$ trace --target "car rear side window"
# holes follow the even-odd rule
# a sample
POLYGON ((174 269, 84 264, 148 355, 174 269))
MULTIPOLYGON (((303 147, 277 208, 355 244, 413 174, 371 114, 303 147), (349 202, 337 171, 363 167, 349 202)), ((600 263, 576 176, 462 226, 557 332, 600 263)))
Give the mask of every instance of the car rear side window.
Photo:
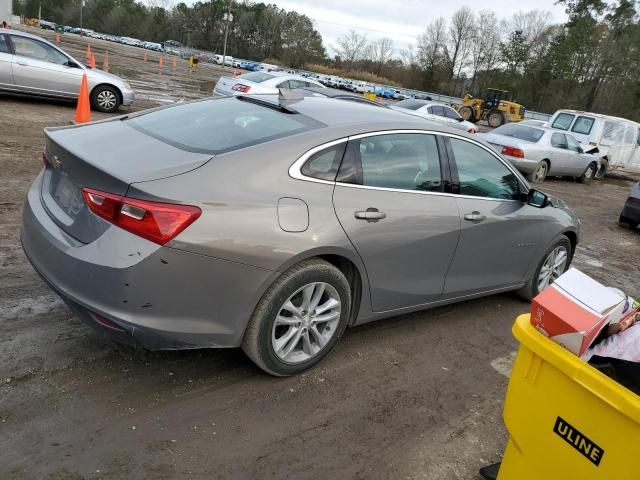
POLYGON ((0 35, 0 53, 10 53, 8 43, 5 35, 1 34, 0 35))
POLYGON ((568 130, 575 116, 575 115, 567 113, 559 113, 552 125, 552 128, 555 128, 563 130, 568 130))
POLYGON ((413 191, 423 191, 442 192, 441 170, 437 145, 435 136, 428 134, 391 134, 366 137, 352 142, 353 146, 347 154, 343 163, 345 169, 345 174, 341 171, 340 177, 349 178, 345 183, 356 183, 371 187, 399 189, 413 191), (355 162, 357 175, 350 175, 346 173, 350 168, 350 161, 355 162))
POLYGON ((346 145, 346 141, 316 153, 307 160, 301 169, 301 173, 306 176, 318 179, 330 181, 334 181, 343 156, 346 145))
POLYGON ((514 173, 509 169, 495 156, 479 146, 468 141, 451 138, 450 142, 455 161, 460 188, 460 194, 469 196, 502 199, 516 199, 520 191, 518 179, 514 173))
POLYGON ((217 154, 267 142, 323 126, 325 125, 301 114, 281 112, 276 104, 261 104, 257 101, 243 100, 237 97, 230 97, 183 104, 150 112, 125 120, 130 126, 159 140, 181 149, 194 152, 217 154))
POLYGON ((596 120, 592 117, 578 116, 571 130, 573 132, 586 135, 590 134, 592 128, 596 120))

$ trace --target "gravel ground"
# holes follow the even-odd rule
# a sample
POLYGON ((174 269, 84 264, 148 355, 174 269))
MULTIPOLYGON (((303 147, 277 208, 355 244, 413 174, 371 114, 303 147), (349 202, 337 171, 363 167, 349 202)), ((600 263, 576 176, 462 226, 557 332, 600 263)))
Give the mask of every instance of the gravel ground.
MULTIPOLYGON (((501 419, 502 402, 516 345, 509 330, 515 317, 529 307, 510 293, 387 320, 349 330, 332 355, 316 369, 294 378, 271 378, 260 371, 238 350, 219 350, 151 353, 110 344, 74 317, 64 304, 41 282, 24 257, 19 242, 20 216, 25 191, 40 169, 43 127, 68 124, 74 116, 73 104, 2 96, 0 123, 0 343, 0 479, 111 479, 238 478, 477 479, 479 467, 499 460, 507 438, 501 419)), ((542 188, 566 200, 583 219, 582 237, 574 264, 605 283, 640 297, 640 234, 619 227, 616 222, 631 183, 623 180, 606 180, 587 186, 564 180, 548 180, 542 188)), ((142 50, 93 40, 92 48, 102 62, 101 52, 108 46, 113 71, 129 79, 139 94, 134 110, 209 94, 222 69, 204 64, 191 74, 182 60, 175 74, 169 66, 159 75, 155 57, 144 63, 142 50)), ((77 36, 65 35, 62 46, 81 59, 85 46, 77 36)))

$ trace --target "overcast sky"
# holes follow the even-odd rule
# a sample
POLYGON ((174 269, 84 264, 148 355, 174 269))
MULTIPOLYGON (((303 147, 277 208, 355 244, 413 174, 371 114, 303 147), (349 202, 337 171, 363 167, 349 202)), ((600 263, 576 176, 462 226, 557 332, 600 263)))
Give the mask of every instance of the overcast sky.
POLYGON ((555 5, 555 0, 390 0, 272 0, 268 3, 273 3, 284 9, 293 10, 306 15, 313 19, 317 30, 322 34, 325 46, 332 53, 330 48, 338 37, 353 29, 371 39, 385 36, 393 39, 396 50, 403 49, 410 43, 414 43, 417 36, 422 33, 429 22, 440 16, 449 19, 456 10, 466 5, 477 11, 487 9, 495 11, 499 18, 506 18, 517 12, 537 9, 551 12, 554 21, 563 22, 566 18, 563 7, 555 5))

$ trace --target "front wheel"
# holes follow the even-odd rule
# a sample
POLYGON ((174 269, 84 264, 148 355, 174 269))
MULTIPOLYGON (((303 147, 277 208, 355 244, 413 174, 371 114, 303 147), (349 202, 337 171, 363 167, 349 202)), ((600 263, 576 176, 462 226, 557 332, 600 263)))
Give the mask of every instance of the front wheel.
POLYGON ((281 275, 263 296, 255 310, 246 331, 242 344, 242 349, 256 365, 268 373, 277 376, 287 376, 296 374, 311 368, 323 359, 333 348, 346 328, 351 304, 351 296, 349 284, 342 272, 328 262, 318 259, 311 259, 300 263, 281 275))
POLYGON ((121 104, 118 91, 114 87, 107 85, 100 85, 95 87, 91 94, 91 105, 93 109, 105 113, 112 113, 118 110, 121 104))
POLYGON ((517 293, 524 299, 529 301, 550 285, 569 268, 572 260, 572 250, 570 241, 567 237, 563 236, 553 244, 554 245, 545 252, 533 275, 529 280, 527 284, 520 289, 517 293))
POLYGON ((591 163, 583 173, 578 179, 579 182, 585 184, 590 184, 595 175, 597 169, 597 165, 595 163, 591 163))
POLYGON ((599 180, 604 178, 606 175, 608 171, 608 161, 605 159, 601 159, 601 162, 600 167, 596 173, 594 178, 599 180))
POLYGON ((505 120, 504 115, 500 112, 491 112, 488 117, 487 120, 490 127, 496 128, 504 124, 505 120))

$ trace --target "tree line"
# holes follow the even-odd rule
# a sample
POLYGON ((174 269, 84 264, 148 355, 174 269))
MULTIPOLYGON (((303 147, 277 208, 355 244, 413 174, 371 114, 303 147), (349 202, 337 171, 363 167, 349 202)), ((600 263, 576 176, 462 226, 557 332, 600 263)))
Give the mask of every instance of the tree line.
POLYGON ((393 56, 393 42, 387 38, 368 41, 366 36, 352 30, 337 40, 335 61, 346 69, 365 70, 385 76, 407 87, 462 97, 467 91, 479 97, 489 87, 512 91, 515 100, 529 109, 544 112, 552 112, 560 108, 572 108, 622 116, 640 121, 640 21, 636 1, 622 0, 607 4, 601 0, 558 0, 558 4, 565 7, 568 19, 564 24, 553 24, 549 13, 536 10, 516 13, 510 18, 499 20, 495 12, 488 10, 474 11, 467 7, 458 9, 450 19, 438 18, 432 20, 413 45, 402 51, 399 59, 393 56))
MULTIPOLYGON (((230 0, 214 0, 187 5, 183 3, 170 7, 167 0, 85 0, 82 26, 106 33, 129 36, 151 41, 177 40, 190 47, 222 53, 228 10, 233 15, 228 34, 228 55, 255 60, 276 59, 282 64, 295 68, 314 63, 344 70, 346 76, 355 71, 362 71, 389 79, 405 87, 458 96, 468 92, 479 97, 489 87, 511 90, 515 100, 532 110, 552 112, 559 108, 575 108, 622 116, 640 121, 640 21, 637 2, 633 0, 557 0, 566 9, 567 21, 562 24, 554 24, 549 13, 536 10, 518 13, 502 20, 491 10, 474 11, 463 6, 449 18, 433 18, 411 46, 401 50, 395 48, 392 40, 386 37, 371 39, 353 30, 340 37, 328 52, 310 17, 269 4, 230 0)), ((80 26, 80 0, 14 0, 14 13, 37 18, 40 6, 43 18, 60 24, 80 26)))

